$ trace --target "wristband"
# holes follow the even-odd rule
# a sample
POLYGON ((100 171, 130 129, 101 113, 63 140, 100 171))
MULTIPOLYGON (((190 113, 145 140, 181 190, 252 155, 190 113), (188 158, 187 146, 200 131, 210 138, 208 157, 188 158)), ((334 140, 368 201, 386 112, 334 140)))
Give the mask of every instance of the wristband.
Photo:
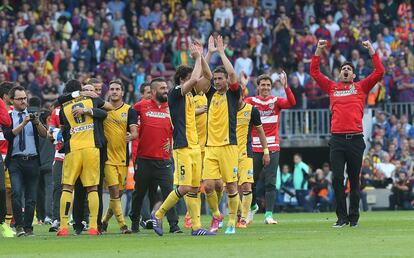
POLYGON ((270 153, 268 148, 267 148, 263 149, 264 156, 265 155, 269 155, 269 153, 270 153))

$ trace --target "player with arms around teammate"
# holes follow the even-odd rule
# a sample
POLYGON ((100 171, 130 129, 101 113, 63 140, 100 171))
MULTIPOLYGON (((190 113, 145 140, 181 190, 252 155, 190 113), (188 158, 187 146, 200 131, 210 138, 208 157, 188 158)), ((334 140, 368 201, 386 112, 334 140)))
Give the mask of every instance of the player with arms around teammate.
POLYGON ((122 82, 116 80, 109 83, 109 101, 114 108, 114 110, 108 112, 108 116, 104 121, 104 130, 105 136, 108 142, 107 147, 107 154, 108 158, 105 163, 104 171, 105 175, 105 182, 108 187, 110 195, 110 200, 107 212, 102 222, 103 232, 107 230, 109 218, 115 215, 122 234, 130 234, 131 232, 125 223, 121 205, 121 191, 123 190, 128 170, 129 159, 128 142, 134 139, 138 136, 137 127, 137 115, 136 111, 132 109, 130 105, 124 103, 122 100, 124 94, 122 82))
POLYGON ((277 224, 277 221, 273 219, 273 208, 275 203, 276 189, 276 172, 279 165, 279 155, 280 151, 279 138, 279 123, 281 110, 290 108, 296 104, 294 96, 288 85, 285 72, 280 73, 280 81, 286 91, 287 99, 271 96, 272 82, 271 78, 267 75, 260 75, 257 79, 258 91, 259 95, 245 99, 245 103, 250 103, 258 109, 260 113, 264 131, 267 139, 268 149, 264 148, 260 143, 259 131, 253 129, 252 136, 253 164, 254 170, 253 198, 252 203, 252 207, 248 217, 248 223, 253 222, 253 215, 257 212, 258 208, 256 201, 256 184, 260 178, 264 178, 265 192, 265 207, 266 211, 264 220, 265 224, 277 224), (263 156, 270 153, 270 162, 268 166, 264 166, 263 161, 263 156))
POLYGON ((175 165, 175 178, 179 180, 177 183, 178 187, 171 193, 153 216, 153 229, 160 237, 163 233, 162 226, 162 219, 166 212, 171 209, 185 194, 187 198, 186 203, 192 222, 192 236, 209 235, 214 235, 216 234, 201 228, 200 213, 200 205, 198 191, 200 186, 202 166, 201 157, 201 151, 196 127, 195 110, 195 104, 192 91, 201 75, 204 70, 204 78, 209 80, 212 76, 207 64, 202 56, 202 47, 192 44, 190 47, 191 54, 195 61, 194 71, 191 67, 185 66, 178 66, 174 79, 176 86, 169 91, 168 100, 173 126, 173 154, 175 165))
POLYGON ((330 99, 330 107, 332 114, 331 130, 332 136, 329 143, 330 149, 330 158, 332 167, 333 177, 332 182, 334 190, 336 203, 336 213, 338 220, 332 227, 340 228, 348 224, 352 227, 357 227, 359 218, 359 205, 360 195, 359 180, 363 154, 365 147, 363 136, 362 120, 364 112, 364 104, 367 95, 370 91, 381 79, 384 73, 384 69, 379 57, 369 41, 362 42, 363 47, 369 51, 374 67, 374 71, 366 78, 358 82, 354 82, 355 76, 355 69, 351 62, 346 62, 341 65, 339 78, 339 82, 331 81, 320 72, 320 55, 327 44, 327 40, 319 40, 315 54, 312 58, 310 69, 310 73, 322 90, 328 94, 330 99), (347 212, 344 179, 344 173, 345 163, 347 168, 347 172, 350 184, 350 199, 349 212, 347 212))
MULTIPOLYGON (((216 232, 223 217, 218 208, 220 194, 216 191, 222 187, 222 179, 225 183, 229 198, 229 217, 228 226, 225 232, 227 234, 235 234, 235 219, 239 202, 237 183, 238 179, 238 154, 236 130, 237 118, 237 113, 241 92, 241 88, 238 83, 236 74, 232 65, 226 56, 224 50, 224 46, 222 37, 218 35, 216 43, 217 47, 215 49, 213 37, 209 39, 209 56, 214 51, 218 51, 224 65, 214 69, 213 76, 214 87, 209 83, 204 83, 200 85, 208 100, 207 141, 205 151, 203 179, 208 204, 212 211, 213 215, 210 231, 216 232)), ((207 81, 204 77, 203 80, 207 81)))
MULTIPOLYGON (((239 109, 237 115, 237 141, 239 154, 238 167, 238 179, 239 191, 242 191, 241 214, 240 222, 236 226, 240 228, 247 228, 247 216, 251 206, 252 198, 253 170, 253 157, 251 141, 251 135, 253 127, 257 131, 260 142, 264 150, 268 150, 266 137, 263 129, 259 111, 252 105, 244 102, 241 95, 239 102, 239 109)), ((264 167, 268 166, 270 161, 270 156, 267 151, 263 156, 262 161, 264 167)), ((241 83, 243 86, 247 85, 247 78, 241 77, 241 83)))
POLYGON ((93 108, 105 108, 106 104, 102 99, 78 96, 82 85, 74 80, 71 84, 67 83, 65 89, 67 93, 78 93, 73 100, 67 101, 62 105, 61 112, 59 117, 62 129, 62 133, 64 141, 65 159, 64 158, 62 180, 63 188, 60 203, 60 226, 57 236, 68 236, 68 224, 67 226, 68 215, 72 202, 72 194, 75 182, 79 176, 84 187, 86 187, 88 194, 88 203, 90 214, 90 222, 89 235, 98 235, 97 220, 99 205, 99 200, 97 190, 100 178, 100 154, 99 150, 103 145, 104 132, 97 125, 97 119, 96 115, 100 114, 107 115, 106 112, 94 112, 93 108))

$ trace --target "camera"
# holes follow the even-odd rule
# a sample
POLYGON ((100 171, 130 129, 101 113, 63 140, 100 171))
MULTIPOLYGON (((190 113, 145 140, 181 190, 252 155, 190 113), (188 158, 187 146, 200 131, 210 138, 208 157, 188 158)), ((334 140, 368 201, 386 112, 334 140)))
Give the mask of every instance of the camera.
POLYGON ((30 120, 33 120, 39 116, 39 108, 37 107, 29 106, 27 109, 27 110, 29 114, 30 120))

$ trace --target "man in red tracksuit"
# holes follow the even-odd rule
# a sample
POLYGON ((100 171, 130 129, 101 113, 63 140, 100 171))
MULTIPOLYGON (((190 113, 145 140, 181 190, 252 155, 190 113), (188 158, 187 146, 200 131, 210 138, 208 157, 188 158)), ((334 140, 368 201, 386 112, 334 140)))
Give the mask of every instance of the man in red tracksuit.
POLYGON ((330 98, 330 107, 332 114, 331 130, 332 136, 329 143, 330 149, 330 157, 333 174, 333 187, 335 192, 337 221, 332 227, 339 228, 349 224, 352 227, 358 227, 359 211, 359 177, 365 145, 363 134, 362 120, 364 112, 364 107, 366 96, 370 91, 381 79, 384 73, 384 69, 379 57, 369 41, 362 42, 362 45, 369 51, 374 67, 374 71, 366 78, 358 82, 354 82, 355 76, 355 69, 351 62, 346 62, 341 65, 339 78, 340 82, 331 81, 320 72, 320 55, 327 44, 327 40, 319 40, 315 54, 312 58, 310 69, 310 73, 322 90, 326 92, 330 98), (344 178, 344 173, 345 163, 347 168, 347 172, 350 184, 350 203, 349 212, 347 212, 346 205, 344 178))

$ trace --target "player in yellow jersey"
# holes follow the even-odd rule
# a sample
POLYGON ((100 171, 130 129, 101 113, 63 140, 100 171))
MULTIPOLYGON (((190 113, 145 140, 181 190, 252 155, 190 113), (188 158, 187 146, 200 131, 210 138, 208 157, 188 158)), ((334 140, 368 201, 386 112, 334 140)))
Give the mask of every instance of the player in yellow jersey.
POLYGON ((115 215, 122 234, 128 234, 132 233, 125 223, 121 205, 121 193, 124 189, 125 181, 128 171, 129 158, 128 143, 138 137, 137 126, 137 115, 136 111, 132 109, 130 105, 124 103, 122 100, 124 94, 122 82, 118 80, 109 82, 109 101, 115 109, 108 112, 108 116, 104 121, 104 130, 105 136, 108 142, 107 147, 107 153, 108 159, 106 160, 104 170, 105 176, 104 180, 109 190, 110 198, 109 206, 106 214, 102 222, 102 226, 103 232, 107 231, 108 222, 112 215, 115 215))
MULTIPOLYGON (((237 141, 239 154, 238 165, 238 181, 239 189, 242 193, 241 210, 241 217, 236 226, 239 228, 246 228, 247 224, 247 217, 252 200, 253 169, 252 148, 251 141, 252 137, 251 134, 253 127, 255 128, 258 133, 260 141, 264 151, 263 160, 263 165, 266 166, 270 163, 270 157, 265 134, 262 125, 259 111, 252 105, 244 102, 241 95, 239 102, 239 107, 237 115, 237 127, 236 131, 237 135, 237 141)), ((240 80, 244 89, 247 84, 247 78, 243 77, 240 80)))
MULTIPOLYGON (((64 141, 65 159, 63 165, 62 183, 63 187, 60 203, 60 227, 57 233, 58 236, 68 236, 68 224, 67 226, 68 215, 72 202, 72 194, 75 182, 79 176, 84 187, 86 187, 88 194, 88 203, 90 215, 90 222, 89 235, 98 235, 97 222, 99 203, 97 188, 100 178, 99 169, 100 159, 99 148, 103 146, 104 133, 96 125, 98 115, 102 114, 106 117, 106 112, 95 112, 95 108, 105 108, 106 104, 102 99, 82 96, 71 96, 75 98, 63 104, 60 115, 61 128, 64 141)), ((75 80, 71 80, 66 83, 65 90, 68 93, 79 93, 81 89, 81 84, 75 80)))
POLYGON ((211 56, 212 52, 217 51, 221 58, 223 65, 215 69, 213 73, 214 88, 209 84, 202 84, 202 89, 205 93, 208 101, 207 141, 206 146, 204 162, 203 180, 208 203, 212 211, 213 215, 210 231, 216 232, 223 217, 218 208, 220 191, 223 187, 222 180, 226 183, 226 188, 229 198, 229 220, 227 225, 226 234, 235 234, 235 219, 239 202, 237 186, 238 176, 238 153, 236 131, 236 124, 238 104, 241 94, 241 88, 238 83, 236 74, 232 65, 225 54, 222 36, 218 36, 216 41, 217 49, 214 45, 214 38, 210 37, 209 42, 209 49, 208 56, 211 56))
POLYGON ((177 86, 170 90, 168 97, 168 101, 173 127, 173 154, 175 165, 175 176, 178 186, 175 191, 171 192, 157 211, 152 214, 153 224, 153 228, 156 233, 161 236, 163 235, 162 220, 168 210, 174 207, 181 197, 186 196, 186 203, 192 222, 192 236, 215 235, 215 233, 210 232, 201 227, 200 212, 200 205, 198 191, 200 186, 201 176, 201 152, 197 133, 195 113, 195 104, 192 91, 202 74, 207 80, 211 79, 211 72, 202 55, 202 47, 196 43, 198 45, 191 44, 190 49, 191 54, 195 61, 194 69, 187 66, 179 66, 174 77, 174 82, 177 86))

